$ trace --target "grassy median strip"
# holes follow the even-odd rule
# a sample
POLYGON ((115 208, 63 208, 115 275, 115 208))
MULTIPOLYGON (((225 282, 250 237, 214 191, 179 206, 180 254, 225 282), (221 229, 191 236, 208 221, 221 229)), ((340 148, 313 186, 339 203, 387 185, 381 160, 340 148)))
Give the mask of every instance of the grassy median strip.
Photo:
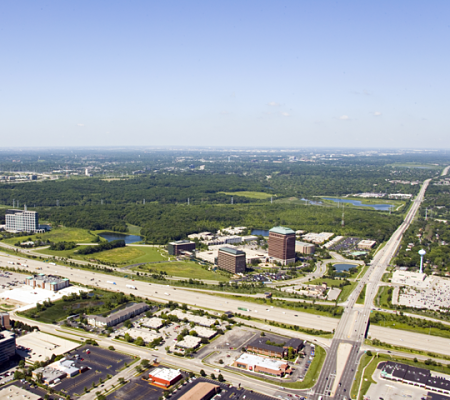
POLYGON ((364 304, 365 300, 366 285, 364 285, 364 286, 360 293, 356 302, 358 304, 364 304))
MULTIPOLYGON (((354 399, 357 397, 360 386, 361 384, 361 389, 361 393, 366 393, 371 383, 377 383, 370 378, 375 370, 367 366, 376 358, 373 355, 369 356, 366 352, 362 357, 359 364, 358 369, 355 376, 355 380, 352 387, 351 392, 351 398, 354 399), (364 392, 363 388, 364 382, 366 387, 364 392), (361 383, 361 379, 368 379, 363 381, 362 385, 361 383)), ((377 364, 375 361, 374 366, 375 364, 375 368, 377 364)))

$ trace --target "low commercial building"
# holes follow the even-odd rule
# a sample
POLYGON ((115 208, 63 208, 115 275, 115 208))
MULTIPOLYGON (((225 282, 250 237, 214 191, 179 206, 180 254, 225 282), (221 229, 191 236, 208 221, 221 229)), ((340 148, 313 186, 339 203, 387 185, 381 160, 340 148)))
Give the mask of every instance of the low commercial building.
POLYGON ((6 388, 0 390, 0 398, 2 399, 15 400, 41 400, 44 399, 40 396, 26 390, 20 387, 13 385, 6 388))
POLYGON ((432 376, 430 370, 425 369, 394 362, 388 360, 384 365, 381 371, 381 376, 382 378, 396 381, 411 385, 420 387, 440 393, 446 394, 450 394, 450 380, 444 378, 440 376, 432 376))
POLYGON ((321 244, 329 240, 334 234, 335 233, 327 232, 315 233, 311 232, 302 236, 302 239, 316 244, 321 244))
POLYGON ((305 344, 303 340, 301 339, 296 338, 292 338, 288 340, 283 347, 286 349, 292 348, 292 349, 294 353, 295 354, 299 353, 304 348, 305 344))
POLYGON ((132 317, 140 314, 148 310, 149 306, 145 303, 138 303, 131 306, 125 308, 112 314, 107 317, 100 316, 96 315, 88 315, 86 318, 89 324, 94 326, 101 327, 114 326, 132 317))
POLYGON ((187 335, 180 341, 175 346, 184 349, 193 349, 197 348, 200 344, 201 342, 201 338, 195 336, 187 335))
POLYGON ((39 288, 49 290, 55 292, 60 290, 70 285, 70 281, 66 278, 61 278, 56 276, 50 275, 46 275, 41 273, 36 275, 30 276, 26 278, 26 285, 30 286, 33 288, 39 288))
POLYGON ((244 353, 233 363, 233 366, 251 371, 277 376, 281 377, 292 372, 289 366, 286 362, 258 356, 244 353))
POLYGON ((373 248, 375 246, 376 242, 375 240, 362 240, 358 243, 357 247, 360 249, 365 250, 369 250, 373 248))
POLYGON ((217 331, 215 330, 199 326, 198 326, 194 328, 200 338, 204 338, 209 339, 213 338, 217 333, 217 331))
POLYGON ((176 256, 180 255, 183 251, 187 251, 192 252, 190 251, 195 250, 196 246, 195 242, 187 240, 181 240, 177 241, 171 242, 168 245, 168 254, 176 256))
POLYGON ((165 388, 169 387, 181 379, 182 375, 179 370, 172 369, 168 368, 156 368, 149 373, 149 381, 154 384, 165 388))
POLYGON ((178 400, 210 400, 214 396, 220 391, 220 386, 207 382, 198 382, 196 385, 179 398, 178 400))
POLYGON ((77 365, 76 361, 69 359, 64 358, 49 365, 47 366, 50 368, 52 368, 62 372, 66 374, 66 376, 71 377, 75 376, 79 374, 82 367, 77 365))
POLYGON ((273 345, 267 344, 267 339, 263 338, 258 338, 249 343, 246 347, 247 351, 272 357, 283 358, 288 355, 288 350, 282 347, 277 346, 273 345))
POLYGON ((153 317, 151 318, 146 318, 142 321, 142 325, 151 329, 158 329, 162 327, 163 325, 163 321, 161 318, 157 317, 153 317))
POLYGON ((185 320, 185 319, 189 322, 193 322, 198 325, 206 327, 210 327, 214 325, 216 320, 214 319, 203 316, 195 315, 189 312, 184 312, 180 310, 174 310, 169 313, 173 315, 177 316, 179 320, 185 320))
POLYGON ((314 244, 298 241, 296 241, 295 244, 295 251, 299 253, 306 254, 314 254, 315 250, 315 246, 314 244))
POLYGON ((147 329, 137 328, 130 328, 125 331, 124 334, 128 334, 134 339, 138 339, 136 338, 141 337, 143 339, 145 343, 149 343, 156 339, 160 338, 163 336, 160 334, 152 332, 147 329))
POLYGON ((219 248, 218 255, 218 264, 217 262, 219 268, 234 273, 241 273, 245 272, 246 266, 246 253, 243 251, 236 248, 227 247, 219 248))
POLYGON ((42 379, 42 381, 47 384, 52 384, 59 380, 63 379, 66 377, 66 373, 54 368, 48 366, 46 367, 42 367, 35 369, 32 373, 32 377, 36 380, 41 373, 42 379))
POLYGON ((15 334, 9 331, 5 330, 0 332, 0 365, 1 365, 7 362, 15 355, 16 349, 16 341, 15 334))

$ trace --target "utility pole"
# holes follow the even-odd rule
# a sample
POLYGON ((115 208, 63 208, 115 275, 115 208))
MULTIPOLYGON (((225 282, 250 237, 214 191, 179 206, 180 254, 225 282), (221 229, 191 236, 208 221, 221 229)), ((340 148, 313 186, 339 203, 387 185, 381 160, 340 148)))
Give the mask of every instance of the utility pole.
POLYGON ((143 205, 145 205, 145 199, 143 199, 143 205))
POLYGON ((59 200, 56 200, 56 206, 59 207, 59 200))
POLYGON ((187 202, 187 204, 190 205, 190 199, 188 197, 187 202))
POLYGON ((427 220, 427 209, 426 207, 425 220, 427 220))
POLYGON ((345 224, 344 219, 344 213, 345 215, 344 208, 344 203, 343 206, 343 210, 342 217, 342 221, 341 224, 343 228, 345 224))
POLYGON ((233 204, 234 200, 233 196, 232 198, 231 196, 231 204, 233 204))

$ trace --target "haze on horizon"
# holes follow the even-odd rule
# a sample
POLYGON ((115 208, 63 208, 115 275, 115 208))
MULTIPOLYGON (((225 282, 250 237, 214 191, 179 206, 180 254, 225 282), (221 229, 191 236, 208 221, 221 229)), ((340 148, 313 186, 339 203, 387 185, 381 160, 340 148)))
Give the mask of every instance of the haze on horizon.
POLYGON ((450 148, 448 100, 450 90, 448 45, 450 37, 449 2, 441 0, 426 3, 417 1, 339 2, 284 1, 174 2, 136 1, 131 3, 99 0, 95 2, 6 2, 0 8, 2 55, 0 93, 0 135, 3 147, 56 146, 168 146, 327 147, 450 148))

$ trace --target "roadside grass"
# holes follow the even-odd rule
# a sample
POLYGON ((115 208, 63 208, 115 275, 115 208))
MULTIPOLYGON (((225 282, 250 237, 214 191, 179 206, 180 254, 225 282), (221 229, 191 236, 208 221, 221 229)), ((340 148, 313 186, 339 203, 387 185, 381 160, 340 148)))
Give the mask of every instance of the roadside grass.
POLYGON ((234 300, 240 300, 270 307, 271 306, 307 313, 329 317, 340 318, 344 308, 333 304, 328 305, 316 304, 309 302, 294 302, 278 299, 268 299, 257 297, 248 297, 244 296, 215 293, 214 296, 222 297, 234 300), (335 310, 339 313, 335 316, 333 312, 327 310, 335 310))
POLYGON ((337 300, 338 304, 339 303, 346 301, 352 292, 353 292, 357 285, 357 282, 353 282, 349 285, 347 285, 340 289, 342 289, 342 290, 337 300))
POLYGON ((46 240, 53 242, 61 242, 63 241, 79 243, 92 243, 97 236, 87 230, 78 228, 58 227, 56 228, 52 228, 52 230, 41 234, 27 235, 5 239, 4 240, 5 243, 12 245, 20 241, 26 241, 29 237, 33 241, 37 239, 46 240))
POLYGON ((237 196, 246 197, 254 199, 266 199, 272 197, 276 197, 276 195, 274 195, 267 193, 263 192, 247 191, 240 191, 236 192, 218 192, 227 195, 233 196, 237 196))
POLYGON ((390 297, 391 299, 391 294, 388 293, 390 288, 392 292, 393 291, 392 287, 385 286, 381 286, 379 289, 374 301, 375 301, 375 305, 378 307, 382 307, 388 309, 392 308, 391 307, 391 302, 390 297))
POLYGON ((392 278, 392 272, 388 271, 387 271, 383 274, 382 278, 382 282, 384 282, 388 283, 390 281, 388 280, 392 278))
POLYGON ((389 328, 393 329, 409 331, 422 334, 447 338, 450 338, 450 327, 439 322, 426 320, 418 318, 376 311, 375 313, 371 314, 370 320, 370 324, 389 328))
POLYGON ((133 267, 132 270, 141 274, 142 272, 149 273, 157 273, 162 270, 170 276, 175 276, 183 278, 190 278, 200 280, 213 280, 223 282, 229 281, 229 276, 219 271, 216 272, 208 270, 204 267, 191 261, 177 261, 171 262, 150 264, 133 267))
POLYGON ((356 302, 358 304, 364 304, 365 300, 366 286, 368 285, 364 285, 363 289, 362 289, 356 302))
MULTIPOLYGON (((351 390, 351 399, 355 399, 358 394, 359 386, 360 388, 361 379, 366 379, 368 384, 366 390, 367 391, 370 385, 370 383, 377 383, 371 379, 373 372, 367 378, 365 373, 363 378, 362 376, 364 368, 376 357, 372 356, 368 356, 367 354, 363 354, 360 361, 351 390)), ((374 364, 377 365, 377 363, 374 364)))
POLYGON ((353 291, 357 285, 357 282, 350 282, 350 285, 347 285, 342 287, 340 286, 343 282, 343 280, 339 279, 322 278, 318 278, 309 282, 308 283, 308 284, 315 285, 321 285, 322 283, 326 283, 328 287, 336 287, 341 289, 341 292, 337 300, 338 302, 342 302, 346 301, 348 297, 353 291))
POLYGON ((356 277, 355 278, 356 280, 361 279, 363 278, 367 271, 370 267, 370 265, 365 265, 360 271, 356 277))
POLYGON ((438 353, 431 352, 405 347, 393 345, 379 341, 376 339, 365 339, 365 344, 376 347, 376 348, 380 348, 408 353, 436 358, 450 361, 450 356, 438 353))

